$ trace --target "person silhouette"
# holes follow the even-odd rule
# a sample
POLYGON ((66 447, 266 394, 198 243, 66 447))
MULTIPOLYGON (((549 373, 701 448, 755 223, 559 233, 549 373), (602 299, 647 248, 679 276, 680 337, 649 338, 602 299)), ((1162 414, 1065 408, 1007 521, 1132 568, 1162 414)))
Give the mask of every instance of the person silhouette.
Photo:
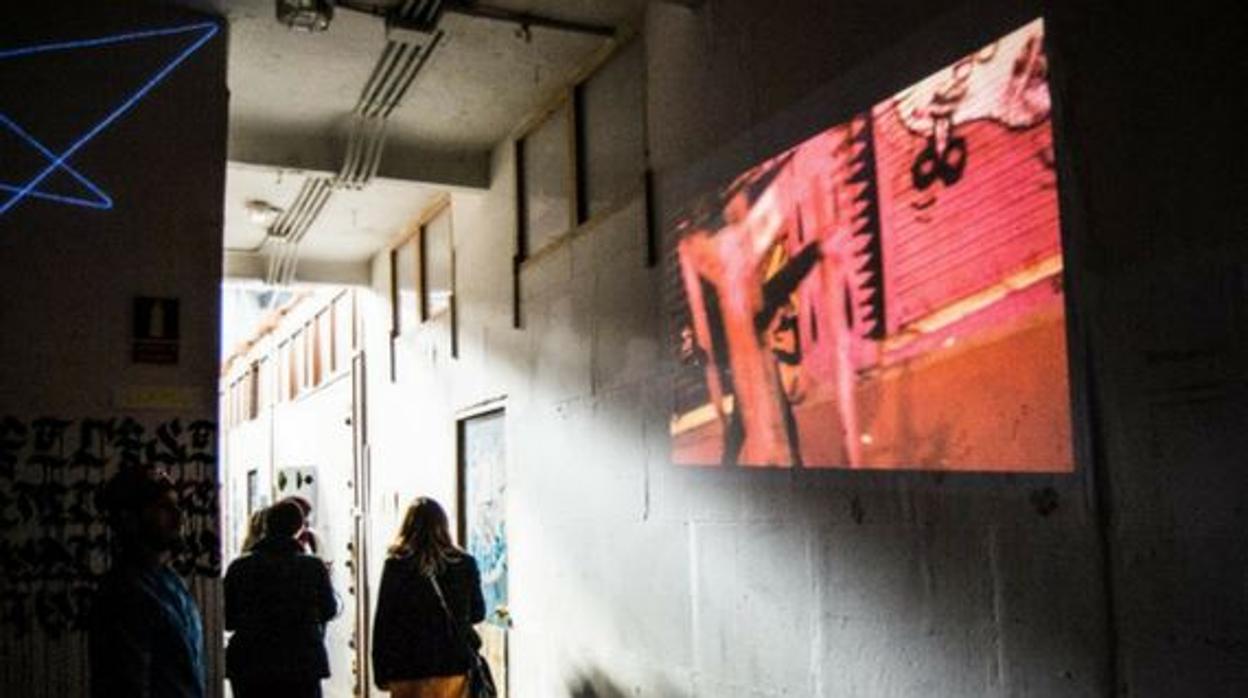
POLYGON ((320 555, 320 546, 318 537, 311 524, 312 520, 312 505, 308 499, 299 495, 292 495, 281 500, 292 502, 300 508, 304 518, 304 526, 297 537, 305 551, 313 555, 320 555))
POLYGON ((459 698, 468 695, 469 673, 476 664, 481 641, 470 626, 484 620, 485 608, 478 565, 474 558, 451 542, 446 511, 432 498, 420 497, 409 507, 383 567, 373 630, 372 658, 376 685, 396 698, 459 698))
POLYGON ((233 631, 226 650, 226 673, 236 698, 320 698, 322 679, 330 676, 328 656, 324 640, 324 626, 338 613, 338 603, 325 565, 317 558, 307 553, 297 538, 304 526, 303 512, 295 503, 283 500, 267 509, 264 518, 264 536, 249 551, 230 564, 224 580, 226 631, 233 631))
POLYGON ((173 481, 162 471, 137 465, 118 472, 97 495, 97 504, 105 511, 116 542, 114 563, 103 579, 94 601, 88 629, 89 681, 91 698, 203 698, 205 693, 202 622, 195 601, 169 563, 172 554, 180 545, 183 520, 173 481))
POLYGON ((267 508, 259 508, 250 515, 245 536, 240 546, 240 554, 249 552, 264 536, 264 519, 267 508))

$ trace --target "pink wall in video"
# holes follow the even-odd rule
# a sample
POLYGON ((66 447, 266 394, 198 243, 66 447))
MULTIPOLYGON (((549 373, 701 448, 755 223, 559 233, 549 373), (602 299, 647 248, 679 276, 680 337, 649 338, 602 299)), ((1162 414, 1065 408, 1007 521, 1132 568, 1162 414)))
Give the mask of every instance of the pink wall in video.
POLYGON ((673 460, 679 464, 1052 472, 1073 470, 1059 222, 1043 24, 1038 19, 878 104, 743 173, 692 204, 674 232, 680 281, 672 296, 680 370, 671 425, 673 460))

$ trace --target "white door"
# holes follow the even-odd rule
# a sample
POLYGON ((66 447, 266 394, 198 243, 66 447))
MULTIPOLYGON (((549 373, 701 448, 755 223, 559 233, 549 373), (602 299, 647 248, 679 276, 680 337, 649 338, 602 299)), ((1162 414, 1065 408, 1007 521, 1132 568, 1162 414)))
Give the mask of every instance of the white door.
POLYGON ((277 499, 294 494, 307 497, 313 506, 310 522, 318 542, 318 554, 329 567, 331 579, 340 603, 340 613, 326 627, 326 642, 330 660, 331 677, 322 684, 326 698, 353 698, 362 693, 358 678, 362 659, 357 653, 360 612, 356 576, 358 543, 356 522, 355 427, 352 374, 348 371, 330 382, 284 406, 275 426, 276 462, 275 495, 277 499))

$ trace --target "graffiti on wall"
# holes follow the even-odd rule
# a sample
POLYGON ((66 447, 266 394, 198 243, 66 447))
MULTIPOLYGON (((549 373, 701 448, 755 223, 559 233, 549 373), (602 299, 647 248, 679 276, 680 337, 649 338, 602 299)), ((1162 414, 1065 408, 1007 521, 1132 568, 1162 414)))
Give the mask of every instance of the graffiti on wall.
POLYGON ((181 576, 219 576, 222 558, 217 534, 216 423, 207 420, 185 421, 178 419, 146 425, 131 417, 79 420, 51 417, 28 420, 10 415, 0 417, 0 624, 13 628, 20 638, 37 629, 51 636, 84 628, 96 584, 109 567, 111 540, 103 514, 97 507, 93 496, 117 469, 133 467, 160 467, 173 478, 186 522, 183 545, 171 564, 181 576))

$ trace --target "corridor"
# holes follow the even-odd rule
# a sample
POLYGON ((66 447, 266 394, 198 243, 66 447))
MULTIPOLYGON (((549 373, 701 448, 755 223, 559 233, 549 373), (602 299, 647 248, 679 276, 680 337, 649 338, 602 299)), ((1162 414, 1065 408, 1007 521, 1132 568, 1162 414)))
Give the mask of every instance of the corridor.
MULTIPOLYGON (((446 511, 449 538, 475 561, 479 584, 452 602, 481 598, 480 649, 503 698, 780 698, 1230 696, 1248 695, 1243 552, 1248 250, 1242 236, 1244 179, 1225 97, 1243 81, 1241 22, 1183 7, 1122 14, 1077 2, 635 0, 132 0, 67 7, 22 3, 0 30, 0 696, 90 696, 102 646, 142 649, 137 671, 158 684, 172 640, 99 629, 128 545, 156 545, 124 522, 144 505, 107 494, 118 473, 140 472, 176 496, 176 536, 146 561, 160 571, 192 679, 208 698, 229 697, 226 571, 249 556, 248 532, 275 503, 305 503, 298 552, 321 561, 339 612, 312 635, 327 657, 326 698, 398 696, 376 674, 382 571, 413 555, 403 530, 410 507, 432 498, 446 511)), ((397 598, 437 609, 425 587, 397 598)))

